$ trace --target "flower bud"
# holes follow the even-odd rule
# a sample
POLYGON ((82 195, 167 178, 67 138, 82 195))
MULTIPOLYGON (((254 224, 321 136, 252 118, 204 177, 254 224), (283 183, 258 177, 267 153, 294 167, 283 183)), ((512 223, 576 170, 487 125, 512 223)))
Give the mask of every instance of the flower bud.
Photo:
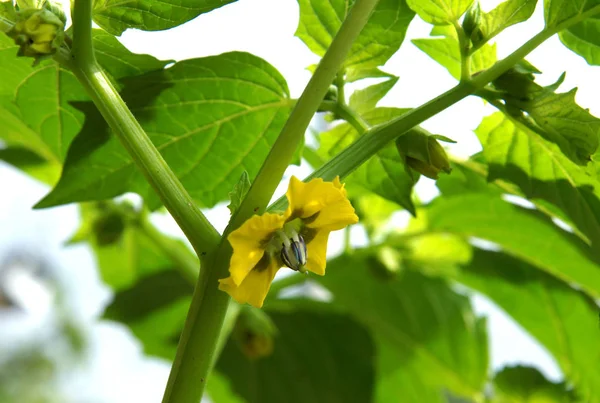
POLYGON ((236 341, 243 354, 250 359, 259 359, 271 355, 273 350, 273 340, 277 330, 270 317, 263 310, 248 306, 243 306, 240 311, 237 321, 232 334, 233 339, 236 341))
POLYGON ((40 57, 49 56, 55 53, 62 43, 64 38, 64 22, 57 16, 47 9, 25 9, 17 13, 17 20, 14 26, 6 33, 9 37, 13 38, 16 44, 21 46, 17 56, 25 56, 34 57, 39 60, 40 57))
POLYGON ((445 151, 438 141, 455 142, 443 136, 429 134, 421 129, 413 130, 399 137, 396 141, 396 146, 400 155, 403 159, 406 165, 415 171, 431 179, 437 179, 440 172, 450 173, 451 169, 448 157, 445 151))

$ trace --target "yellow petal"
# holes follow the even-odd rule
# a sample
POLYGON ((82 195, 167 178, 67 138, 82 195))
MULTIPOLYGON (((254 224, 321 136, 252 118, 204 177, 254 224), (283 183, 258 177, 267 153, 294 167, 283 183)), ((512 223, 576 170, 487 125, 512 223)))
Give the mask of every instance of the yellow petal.
POLYGON ((231 276, 225 279, 219 280, 219 289, 226 292, 239 303, 248 303, 258 308, 262 307, 265 298, 270 288, 271 283, 280 267, 276 259, 270 259, 267 267, 261 270, 251 270, 240 284, 237 286, 231 276))
POLYGON ((322 276, 325 274, 326 260, 327 244, 329 235, 329 231, 318 231, 312 240, 307 245, 307 258, 306 269, 318 275, 322 276))
POLYGON ((351 224, 357 223, 358 219, 352 206, 346 196, 346 191, 343 184, 339 181, 339 177, 336 177, 333 182, 326 182, 319 178, 314 179, 307 183, 304 183, 292 176, 287 193, 289 204, 285 216, 293 218, 308 218, 319 213, 313 221, 307 221, 306 225, 311 228, 317 228, 329 231, 338 230, 343 228, 351 224))
POLYGON ((279 214, 266 213, 260 216, 255 215, 249 219, 227 237, 233 249, 233 253, 231 258, 229 271, 232 279, 235 285, 240 285, 244 280, 248 274, 259 262, 264 254, 266 245, 269 241, 275 231, 282 228, 286 218, 279 214))

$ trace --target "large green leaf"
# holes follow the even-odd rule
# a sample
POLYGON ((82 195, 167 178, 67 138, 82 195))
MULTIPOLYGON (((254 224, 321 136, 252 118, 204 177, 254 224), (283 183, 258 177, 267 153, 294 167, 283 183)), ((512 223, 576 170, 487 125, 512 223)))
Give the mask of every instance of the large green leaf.
MULTIPOLYGON (((364 258, 356 253, 350 256, 345 255, 328 262, 327 275, 317 279, 334 294, 333 304, 346 310, 367 326, 379 346, 384 346, 378 362, 379 371, 384 371, 387 387, 391 383, 395 384, 397 393, 395 397, 389 394, 389 390, 377 390, 377 396, 382 398, 381 402, 397 402, 401 386, 412 387, 408 382, 411 376, 418 376, 425 385, 446 388, 459 395, 476 398, 481 397, 482 389, 486 379, 488 364, 488 352, 485 321, 475 317, 466 298, 453 293, 444 282, 428 278, 410 271, 403 272, 401 279, 382 280, 375 275, 372 258, 364 258)), ((408 389, 407 394, 415 394, 414 389, 408 389)))
POLYGON ((497 197, 486 194, 475 193, 458 196, 437 199, 428 210, 429 226, 435 230, 446 231, 464 236, 481 238, 498 244, 509 254, 516 256, 565 281, 577 284, 590 295, 600 296, 600 267, 590 260, 590 248, 578 238, 554 225, 552 221, 540 213, 511 204, 497 197))
POLYGON ((494 403, 575 403, 579 401, 572 390, 567 390, 567 386, 563 383, 555 383, 548 380, 536 368, 521 366, 506 367, 494 376, 494 403))
POLYGON ((530 18, 534 11, 538 0, 508 0, 503 2, 488 13, 482 13, 479 23, 471 35, 471 39, 474 41, 475 45, 488 41, 509 26, 522 22, 530 18))
MULTIPOLYGON (((11 39, 4 35, 0 34, 0 107, 0 118, 3 124, 3 129, 0 133, 0 138, 8 144, 26 148, 53 164, 64 161, 70 144, 84 124, 84 113, 73 105, 74 102, 88 101, 89 98, 72 73, 51 60, 34 67, 30 59, 16 56, 18 48, 11 39)), ((115 78, 121 78, 131 74, 138 74, 148 71, 162 69, 168 61, 159 61, 151 56, 134 54, 125 49, 115 38, 94 30, 94 43, 97 48, 97 56, 100 63, 115 78)))
POLYGON ((588 18, 578 24, 560 32, 559 33, 559 37, 563 44, 576 53, 585 58, 588 64, 593 65, 600 65, 600 18, 588 18))
POLYGON ((230 3, 236 0, 134 0, 125 2, 121 0, 95 0, 93 8, 93 19, 98 25, 111 34, 119 36, 128 28, 134 28, 149 31, 163 30, 175 27, 198 16, 230 3))
MULTIPOLYGON (((446 68, 455 79, 459 80, 461 76, 461 58, 459 44, 454 30, 450 27, 434 27, 431 34, 434 38, 412 39, 413 44, 441 65, 446 68)), ((477 73, 490 67, 496 62, 496 46, 485 44, 470 56, 471 68, 471 74, 477 73)))
MULTIPOLYGON (((544 12, 546 27, 554 27, 567 20, 576 17, 589 10, 600 5, 600 0, 544 0, 544 12)), ((596 11, 600 12, 600 9, 596 11)))
MULTIPOLYGON (((150 73, 127 80, 122 93, 124 99, 165 159, 191 195, 203 205, 210 206, 226 198, 245 169, 253 179, 288 115, 290 104, 286 82, 274 68, 261 59, 246 53, 233 52, 204 58, 183 61, 164 71, 150 73)), ((158 205, 157 199, 149 185, 115 136, 111 136, 96 115, 89 113, 85 126, 70 150, 61 179, 56 188, 39 203, 38 208, 77 201, 110 198, 131 190, 146 198, 151 197, 151 205, 158 205)))
POLYGON ((557 145, 551 143, 521 124, 516 123, 499 113, 484 118, 476 132, 484 148, 483 153, 489 165, 489 180, 503 179, 515 183, 527 198, 540 199, 553 204, 564 212, 571 222, 575 224, 580 231, 587 236, 596 250, 600 244, 600 184, 596 178, 587 174, 585 169, 575 164, 562 153, 557 145))
MULTIPOLYGON (((348 184, 351 193, 359 194, 361 191, 354 191, 353 186, 366 189, 384 198, 399 204, 414 215, 415 209, 411 197, 412 190, 414 183, 394 145, 390 144, 382 149, 374 156, 361 166, 345 180, 348 184)), ((320 134, 320 146, 318 153, 327 159, 337 154, 354 141, 358 136, 357 132, 349 123, 342 123, 331 130, 320 134)), ((369 123, 374 125, 385 122, 406 112, 406 109, 390 108, 377 108, 362 116, 369 123)))
POLYGON ((540 342, 554 355, 566 376, 576 387, 576 392, 581 394, 584 402, 595 403, 600 402, 600 367, 598 363, 600 356, 600 344, 597 337, 598 331, 598 307, 589 297, 524 262, 501 253, 479 250, 475 250, 473 261, 461 270, 457 279, 462 283, 483 293, 492 299, 540 342))
MULTIPOLYGON (((355 70, 364 70, 383 65, 399 48, 404 38, 408 26, 414 15, 412 11, 406 4, 404 0, 381 0, 357 39, 354 43, 343 66, 355 70)), ((300 19, 296 34, 313 52, 320 56, 324 55, 334 37, 354 2, 350 0, 298 0, 300 7, 300 19)))
POLYGON ((357 402, 369 402, 372 398, 374 378, 374 348, 372 340, 366 330, 350 318, 337 314, 312 312, 304 310, 295 310, 288 312, 268 311, 277 329, 272 354, 258 359, 250 359, 245 356, 232 338, 226 346, 216 366, 216 370, 229 378, 231 389, 251 403, 357 402))
POLYGON ((425 21, 433 24, 440 25, 452 24, 458 21, 460 17, 464 14, 474 0, 407 0, 408 5, 425 21))

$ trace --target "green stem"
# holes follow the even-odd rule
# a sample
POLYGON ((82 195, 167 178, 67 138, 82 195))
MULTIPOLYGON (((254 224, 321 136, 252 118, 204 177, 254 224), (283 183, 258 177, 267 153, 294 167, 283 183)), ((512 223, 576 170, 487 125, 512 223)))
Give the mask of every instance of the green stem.
MULTIPOLYGON (((441 95, 395 119, 381 125, 373 127, 344 150, 315 171, 304 180, 307 181, 319 177, 329 181, 338 176, 344 178, 365 162, 392 141, 414 127, 466 97, 481 89, 504 73, 538 46, 557 32, 578 23, 582 20, 600 12, 600 6, 596 6, 584 13, 565 21, 553 29, 545 29, 533 37, 507 57, 482 73, 474 75, 470 80, 462 81, 456 86, 441 95)), ((285 210, 288 201, 283 196, 269 207, 269 211, 285 210)))
POLYGON ((227 276, 230 257, 232 252, 230 244, 226 240, 227 234, 238 227, 254 214, 263 212, 291 159, 295 150, 303 137, 311 119, 317 110, 334 78, 339 71, 353 43, 366 23, 378 0, 357 0, 339 30, 295 107, 261 168, 248 193, 229 223, 217 252, 211 255, 209 260, 202 268, 209 274, 204 293, 195 293, 181 338, 162 403, 198 403, 202 397, 206 381, 215 353, 216 346, 230 299, 228 295, 217 288, 218 280, 227 276))
POLYGON ((340 118, 346 121, 352 125, 356 129, 359 134, 362 134, 369 129, 368 123, 364 121, 364 119, 347 105, 343 103, 331 101, 323 101, 319 109, 322 111, 330 111, 337 115, 340 118))
POLYGON ((95 60, 92 41, 91 24, 92 0, 75 0, 73 12, 73 23, 72 70, 92 99, 104 118, 127 150, 135 162, 191 243, 198 255, 202 258, 216 247, 220 238, 218 233, 198 208, 181 183, 162 157, 95 60))
POLYGON ((461 80, 464 81, 469 80, 471 77, 470 55, 469 51, 470 45, 470 41, 467 37, 465 32, 463 28, 458 21, 454 21, 454 27, 457 34, 460 49, 461 61, 461 80))

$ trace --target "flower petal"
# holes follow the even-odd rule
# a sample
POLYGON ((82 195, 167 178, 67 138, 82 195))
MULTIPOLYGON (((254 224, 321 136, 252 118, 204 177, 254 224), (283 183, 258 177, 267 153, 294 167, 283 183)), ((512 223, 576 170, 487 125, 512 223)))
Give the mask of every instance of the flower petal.
MULTIPOLYGON (((286 195, 289 201, 289 205, 285 215, 287 219, 301 218, 305 219, 314 216, 317 212, 320 215, 315 219, 318 221, 324 209, 326 218, 322 219, 323 225, 331 226, 331 230, 340 229, 347 225, 358 221, 358 217, 354 214, 354 210, 351 205, 346 196, 346 192, 338 177, 335 178, 333 182, 326 182, 319 178, 314 179, 307 183, 304 183, 292 175, 288 190, 286 195), (336 219, 336 211, 340 212, 336 219)), ((312 228, 319 227, 313 223, 312 228)))
POLYGON ((240 286, 250 271, 257 265, 264 255, 266 245, 275 231, 282 228, 286 218, 279 214, 266 213, 260 216, 254 215, 238 228, 229 235, 228 239, 233 249, 233 253, 230 262, 230 272, 231 278, 235 285, 240 286))
POLYGON ((347 226, 358 222, 358 217, 355 213, 354 209, 347 198, 344 198, 334 203, 324 206, 314 220, 306 223, 307 227, 321 230, 332 231, 339 230, 347 226))
POLYGON ((269 265, 261 270, 251 270, 245 277, 242 283, 237 286, 231 276, 227 278, 219 280, 219 289, 226 292, 239 303, 248 303, 258 308, 262 307, 263 303, 270 288, 270 286, 280 266, 277 259, 269 259, 269 265))
POLYGON ((323 231, 318 231, 312 240, 307 243, 307 258, 306 269, 318 275, 322 276, 325 274, 326 260, 327 244, 329 235, 329 231, 323 231))

